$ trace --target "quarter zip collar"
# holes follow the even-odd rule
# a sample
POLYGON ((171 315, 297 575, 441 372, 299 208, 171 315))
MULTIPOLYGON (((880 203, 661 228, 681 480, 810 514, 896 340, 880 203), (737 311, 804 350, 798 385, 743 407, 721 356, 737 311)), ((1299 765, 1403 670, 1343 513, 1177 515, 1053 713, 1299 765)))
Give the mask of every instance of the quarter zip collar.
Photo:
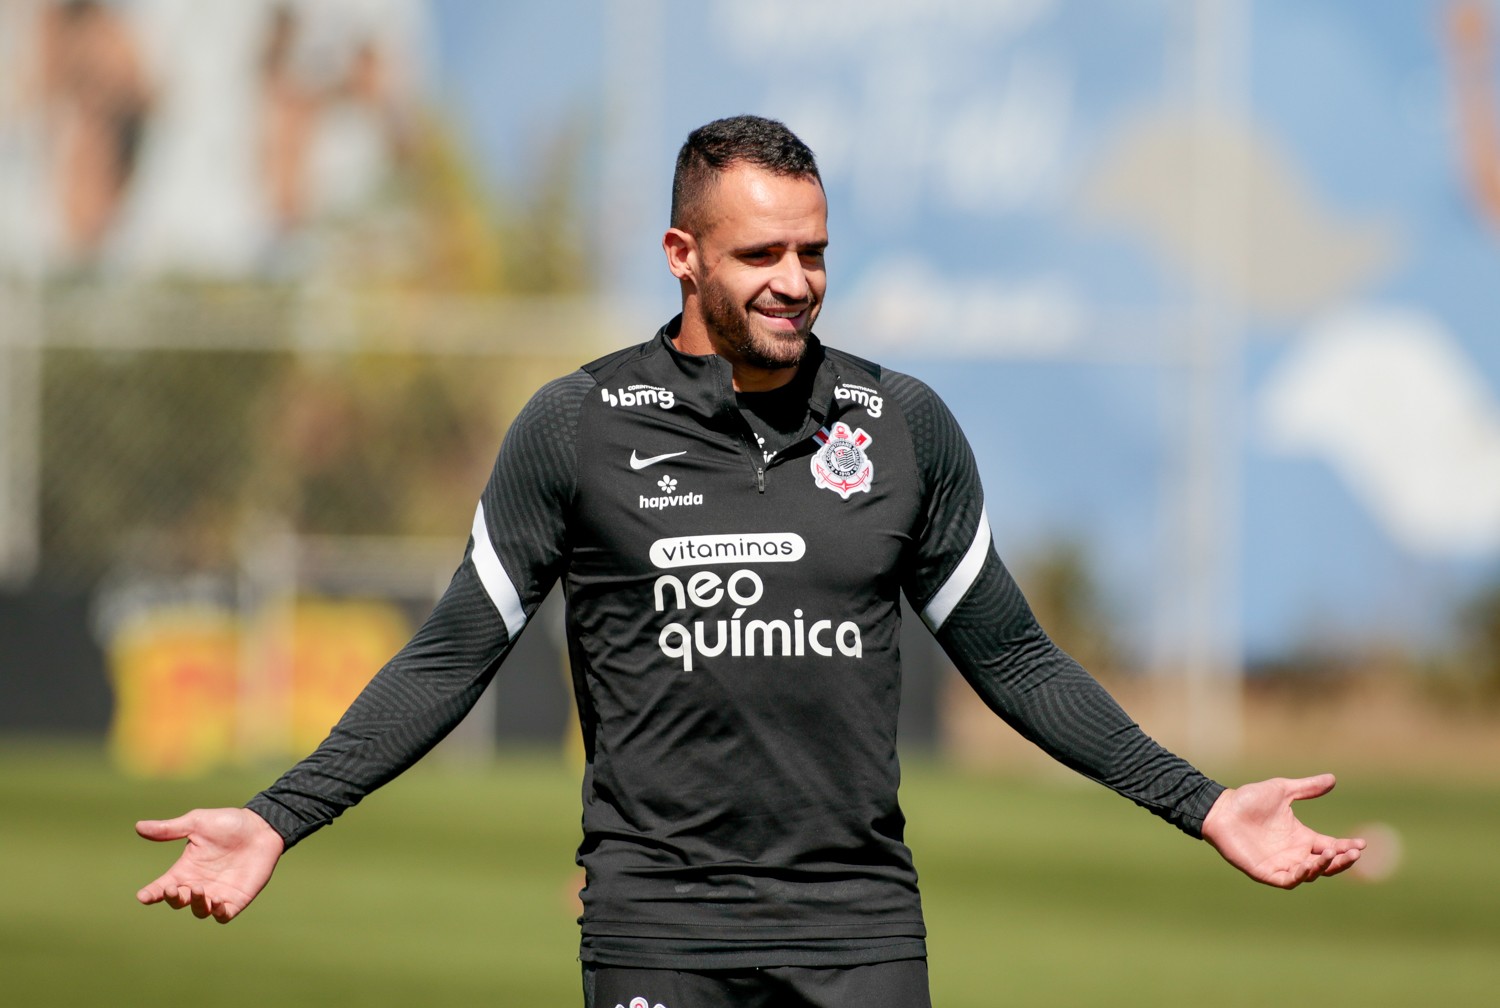
MULTIPOLYGON (((658 330, 654 341, 671 363, 672 370, 684 380, 673 389, 679 400, 694 412, 720 423, 740 424, 733 384, 732 366, 718 354, 698 355, 682 353, 672 341, 679 331, 682 317, 680 313, 658 330)), ((809 419, 802 436, 809 437, 834 415, 835 408, 834 389, 841 379, 816 335, 810 335, 801 367, 817 369, 810 387, 807 406, 809 419)))

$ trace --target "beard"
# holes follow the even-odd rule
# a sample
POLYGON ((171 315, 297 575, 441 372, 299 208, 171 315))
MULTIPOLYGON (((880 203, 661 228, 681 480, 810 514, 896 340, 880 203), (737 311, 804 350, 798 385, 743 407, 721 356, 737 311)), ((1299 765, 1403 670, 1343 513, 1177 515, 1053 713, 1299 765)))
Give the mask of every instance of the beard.
POLYGON ((798 366, 805 352, 818 305, 815 299, 810 298, 804 325, 791 332, 763 331, 752 328, 751 310, 734 302, 728 291, 709 280, 704 283, 700 302, 702 318, 706 328, 717 343, 733 352, 743 363, 762 370, 779 370, 798 366))

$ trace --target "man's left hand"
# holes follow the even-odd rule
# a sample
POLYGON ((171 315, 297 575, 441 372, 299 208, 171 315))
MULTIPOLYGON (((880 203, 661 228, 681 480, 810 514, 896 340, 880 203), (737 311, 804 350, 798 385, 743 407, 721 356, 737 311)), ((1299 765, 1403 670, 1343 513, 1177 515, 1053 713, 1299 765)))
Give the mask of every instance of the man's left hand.
POLYGON ((1344 871, 1356 862, 1365 846, 1364 839, 1331 837, 1312 830, 1300 822, 1291 809, 1294 801, 1319 797, 1335 787, 1334 775, 1325 774, 1301 779, 1276 778, 1225 790, 1212 806, 1204 822, 1203 837, 1230 863, 1255 880, 1284 890, 1344 871))

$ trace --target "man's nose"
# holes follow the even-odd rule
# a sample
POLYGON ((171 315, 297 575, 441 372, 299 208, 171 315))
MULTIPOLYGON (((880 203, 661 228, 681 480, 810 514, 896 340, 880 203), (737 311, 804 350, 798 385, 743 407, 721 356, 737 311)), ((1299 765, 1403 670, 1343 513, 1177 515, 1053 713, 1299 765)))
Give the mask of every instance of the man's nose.
POLYGON ((805 301, 809 297, 810 287, 807 276, 800 257, 789 250, 778 263, 770 285, 772 292, 781 297, 794 301, 805 301))

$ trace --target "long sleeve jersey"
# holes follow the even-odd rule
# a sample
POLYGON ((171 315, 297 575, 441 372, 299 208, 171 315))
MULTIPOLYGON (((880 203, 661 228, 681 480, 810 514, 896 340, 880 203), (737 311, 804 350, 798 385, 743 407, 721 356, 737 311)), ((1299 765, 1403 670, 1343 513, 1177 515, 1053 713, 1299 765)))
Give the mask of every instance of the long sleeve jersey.
POLYGON ((766 451, 732 387, 730 365, 720 357, 684 355, 673 346, 675 319, 647 343, 606 356, 540 389, 513 423, 478 505, 464 559, 428 620, 358 697, 321 747, 247 804, 293 845, 416 761, 471 708, 555 581, 564 583, 570 664, 584 742, 582 959, 607 964, 703 969, 779 965, 842 965, 921 956, 925 934, 916 879, 898 800, 899 592, 904 594, 966 679, 997 714, 1053 757, 1195 835, 1222 788, 1147 737, 1093 679, 1046 637, 992 546, 977 470, 967 441, 942 401, 920 381, 811 341, 793 391, 804 420, 776 451, 766 451))

